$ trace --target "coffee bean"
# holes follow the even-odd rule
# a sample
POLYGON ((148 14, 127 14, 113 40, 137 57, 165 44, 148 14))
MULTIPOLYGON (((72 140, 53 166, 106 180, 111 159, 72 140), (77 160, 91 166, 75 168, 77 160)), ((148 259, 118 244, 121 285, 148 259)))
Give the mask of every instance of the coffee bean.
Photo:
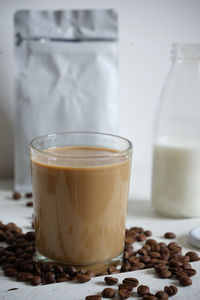
POLYGON ((68 281, 68 279, 66 278, 56 278, 56 283, 60 283, 68 281))
POLYGON ((85 283, 91 280, 91 276, 89 276, 86 274, 79 273, 77 276, 77 279, 79 283, 85 283))
POLYGON ((145 264, 140 262, 136 263, 133 263, 130 268, 130 271, 139 270, 143 269, 145 266, 145 264))
POLYGON ((39 276, 37 275, 33 277, 30 281, 32 285, 36 286, 42 283, 42 278, 39 276))
POLYGON ((195 275, 196 274, 196 270, 191 268, 192 269, 184 269, 184 273, 186 273, 188 277, 191 277, 195 275))
POLYGON ((55 282, 55 274, 52 272, 47 272, 45 275, 45 282, 50 284, 55 282))
POLYGON ((147 253, 148 253, 146 249, 142 248, 138 250, 137 253, 142 256, 147 255, 147 253))
POLYGON ((34 241, 35 239, 35 233, 32 231, 30 231, 26 233, 25 238, 29 241, 34 241))
POLYGON ((178 291, 177 287, 173 286, 166 286, 165 285, 164 290, 170 297, 176 294, 178 291))
POLYGON ((140 259, 139 257, 134 256, 130 256, 128 259, 128 260, 131 264, 135 263, 139 263, 140 259))
POLYGON ((151 249, 151 246, 147 244, 145 244, 142 248, 146 250, 148 253, 151 249))
POLYGON ((170 278, 172 275, 171 271, 170 271, 166 269, 162 270, 161 271, 159 274, 159 277, 162 278, 170 278))
POLYGON ((168 239, 172 239, 176 238, 176 235, 172 232, 166 232, 164 235, 165 238, 168 239))
POLYGON ((104 279, 107 285, 113 285, 117 284, 118 280, 117 278, 111 277, 105 277, 104 279))
POLYGON ((124 249, 124 251, 133 251, 133 249, 134 249, 132 245, 128 244, 125 244, 124 249))
POLYGON ((18 272, 17 271, 15 268, 6 268, 4 271, 4 275, 10 277, 17 275, 18 272))
POLYGON ((131 285, 121 284, 118 286, 119 291, 121 289, 127 289, 128 291, 132 291, 133 289, 133 287, 131 285))
POLYGON ((131 266, 129 262, 127 262, 123 264, 120 270, 120 272, 127 272, 130 268, 131 266))
POLYGON ((49 272, 53 271, 53 263, 49 262, 45 262, 42 264, 42 268, 44 272, 49 272))
POLYGON ((196 261, 200 260, 200 259, 197 253, 193 251, 190 251, 186 253, 187 254, 185 255, 190 257, 190 262, 196 261))
POLYGON ((152 236, 152 232, 148 230, 143 232, 145 233, 144 234, 148 237, 152 236))
POLYGON ((191 264, 187 263, 189 262, 184 262, 181 267, 182 267, 183 271, 185 269, 191 269, 191 264))
POLYGON ((102 297, 107 298, 113 298, 115 295, 115 290, 111 288, 105 288, 102 292, 102 297))
POLYGON ((12 196, 14 200, 18 200, 21 199, 21 194, 20 193, 15 191, 13 194, 13 196, 12 196))
POLYGON ((192 284, 192 280, 187 276, 181 276, 178 278, 181 285, 184 286, 188 286, 192 284))
POLYGON ((140 258, 140 262, 145 263, 149 262, 151 260, 150 256, 146 255, 145 255, 140 258))
POLYGON ((165 291, 158 291, 155 295, 158 299, 167 300, 168 300, 169 296, 165 291))
POLYGON ((32 198, 32 193, 26 193, 25 196, 27 198, 32 198))
POLYGON ((101 296, 99 295, 89 295, 91 296, 87 296, 86 295, 85 300, 101 300, 101 296))
POLYGON ((140 297, 149 293, 150 292, 150 288, 148 286, 144 285, 139 285, 137 289, 137 293, 139 297, 140 297))
POLYGON ((149 293, 145 295, 144 294, 143 299, 148 300, 158 300, 158 298, 154 295, 150 293, 149 293))
POLYGON ((139 284, 139 282, 137 278, 130 277, 128 278, 123 279, 122 283, 126 285, 129 285, 133 287, 137 287, 139 284))
POLYGON ((19 273, 18 273, 16 278, 18 282, 19 281, 28 281, 32 279, 33 277, 33 275, 31 273, 27 272, 21 272, 19 273))
POLYGON ((160 258, 160 253, 158 252, 149 252, 148 255, 152 258, 160 258))
POLYGON ((119 273, 119 272, 115 266, 109 266, 107 270, 108 274, 112 274, 119 273))
POLYGON ((131 292, 126 289, 120 289, 118 292, 118 294, 121 300, 122 298, 123 300, 129 298, 131 296, 131 292))
POLYGON ((125 237, 125 244, 133 244, 135 241, 135 237, 130 236, 126 236, 128 237, 125 237))
POLYGON ((142 233, 137 236, 137 240, 138 242, 142 242, 142 241, 146 240, 146 235, 142 233))
POLYGON ((30 201, 26 203, 26 206, 29 207, 33 207, 33 203, 34 202, 30 201))
POLYGON ((153 239, 147 239, 146 242, 147 245, 151 246, 153 244, 157 244, 157 241, 153 239))
POLYGON ((161 273, 161 271, 166 270, 166 265, 164 264, 157 264, 154 266, 154 270, 158 273, 161 273))

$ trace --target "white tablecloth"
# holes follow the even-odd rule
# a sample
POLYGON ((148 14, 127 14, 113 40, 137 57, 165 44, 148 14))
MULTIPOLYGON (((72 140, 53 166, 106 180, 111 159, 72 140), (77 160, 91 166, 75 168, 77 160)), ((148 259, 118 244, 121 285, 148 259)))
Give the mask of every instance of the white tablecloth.
MULTIPOLYGON (((84 300, 86 295, 97 294, 101 292, 106 286, 103 282, 103 277, 97 277, 84 284, 80 284, 73 282, 67 282, 56 284, 33 287, 25 283, 18 282, 14 279, 3 276, 2 270, 0 267, 0 300, 29 300, 33 299, 42 300, 46 299, 51 300, 84 300), (17 288, 19 290, 7 291, 12 288, 17 288)), ((163 234, 168 231, 176 232, 176 240, 182 247, 184 252, 191 250, 198 252, 200 254, 199 250, 189 246, 187 239, 188 230, 192 227, 200 225, 200 218, 190 219, 171 219, 159 217, 152 211, 150 201, 140 200, 129 201, 127 220, 127 228, 131 226, 140 226, 153 232, 153 238, 159 241, 170 242, 163 238, 163 234)), ((188 287, 179 287, 178 282, 172 279, 159 279, 153 270, 149 269, 145 270, 118 274, 114 275, 121 282, 124 277, 137 277, 141 284, 145 284, 151 287, 152 293, 162 289, 166 285, 170 285, 175 284, 179 289, 178 294, 170 299, 177 300, 200 300, 200 262, 195 262, 191 264, 197 270, 197 274, 192 278, 193 284, 188 287)), ((14 222, 26 231, 30 231, 33 208, 25 206, 28 199, 23 199, 16 201, 12 199, 12 181, 0 181, 0 219, 5 223, 14 222)), ((133 297, 129 299, 138 299, 137 295, 133 293, 133 297)), ((112 299, 118 299, 117 297, 112 299)))

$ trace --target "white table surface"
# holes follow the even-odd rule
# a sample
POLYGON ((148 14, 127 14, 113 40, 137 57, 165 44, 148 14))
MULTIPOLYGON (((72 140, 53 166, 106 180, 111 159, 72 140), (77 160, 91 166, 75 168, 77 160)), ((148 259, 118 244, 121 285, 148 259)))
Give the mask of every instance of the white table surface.
MULTIPOLYGON (((46 299, 53 300, 78 300, 85 299, 85 296, 100 293, 106 287, 103 281, 103 277, 97 277, 84 284, 80 284, 73 282, 67 282, 56 284, 39 286, 34 287, 22 282, 18 282, 14 279, 3 276, 2 270, 0 267, 0 300, 20 300, 28 300, 33 299, 42 300, 46 299), (12 288, 17 288, 19 290, 7 291, 12 288)), ((187 242, 187 234, 189 229, 200 224, 200 218, 190 219, 171 219, 159 217, 152 211, 150 201, 146 200, 135 200, 129 202, 127 218, 127 228, 131 226, 140 226, 153 232, 153 238, 159 241, 170 242, 163 238, 163 234, 168 231, 175 232, 177 236, 176 240, 182 247, 184 252, 191 250, 198 252, 200 254, 199 250, 190 246, 187 242)), ((169 299, 176 300, 200 300, 200 262, 195 262, 191 264, 197 271, 197 275, 192 277, 193 284, 188 287, 179 287, 178 282, 171 279, 160 279, 156 276, 155 272, 151 269, 118 274, 114 275, 121 282, 123 278, 132 276, 138 278, 141 284, 150 285, 152 294, 161 289, 166 285, 170 285, 175 284, 179 289, 178 294, 169 299)), ((14 222, 26 231, 31 231, 30 223, 33 211, 33 207, 26 207, 26 203, 29 199, 22 199, 18 201, 12 200, 12 181, 0 181, 0 219, 5 223, 14 222)), ((134 293, 130 299, 139 299, 134 293)), ((116 297, 113 299, 119 299, 116 297)))

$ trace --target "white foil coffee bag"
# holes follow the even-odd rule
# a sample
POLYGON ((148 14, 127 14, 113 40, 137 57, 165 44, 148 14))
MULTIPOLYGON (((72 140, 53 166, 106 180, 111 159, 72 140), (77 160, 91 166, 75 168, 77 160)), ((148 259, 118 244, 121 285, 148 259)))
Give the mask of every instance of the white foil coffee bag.
POLYGON ((15 15, 15 72, 14 76, 15 126, 15 190, 22 192, 31 192, 31 186, 29 151, 29 143, 34 137, 50 133, 65 131, 94 131, 112 133, 117 133, 118 129, 118 76, 117 63, 118 59, 117 46, 117 16, 113 10, 75 10, 73 11, 18 11, 15 15))

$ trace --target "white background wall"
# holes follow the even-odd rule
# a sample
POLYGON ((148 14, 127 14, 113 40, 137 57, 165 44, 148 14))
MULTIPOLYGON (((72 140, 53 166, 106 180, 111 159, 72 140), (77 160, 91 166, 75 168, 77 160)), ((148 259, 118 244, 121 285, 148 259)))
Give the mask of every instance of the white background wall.
POLYGON ((11 77, 12 71, 13 14, 16 10, 29 8, 40 9, 87 8, 115 8, 118 12, 119 16, 120 62, 120 134, 127 137, 132 140, 134 146, 133 159, 133 176, 131 182, 131 188, 134 192, 135 197, 139 198, 144 197, 149 197, 150 193, 151 162, 152 154, 152 133, 153 119, 161 88, 170 66, 169 54, 172 42, 191 42, 200 43, 200 0, 194 0, 75 0, 71 1, 65 0, 0 0, 0 51, 2 54, 0 56, 0 178, 12 177, 13 171, 13 116, 12 83, 11 77))

